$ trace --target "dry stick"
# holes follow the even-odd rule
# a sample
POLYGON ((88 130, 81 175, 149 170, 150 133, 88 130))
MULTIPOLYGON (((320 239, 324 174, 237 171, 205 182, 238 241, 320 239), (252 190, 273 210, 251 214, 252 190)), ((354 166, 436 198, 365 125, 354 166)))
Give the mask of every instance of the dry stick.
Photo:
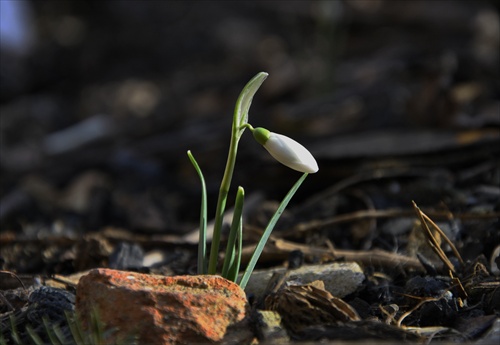
POLYGON ((430 302, 434 301, 438 301, 444 297, 446 293, 445 291, 444 293, 437 297, 426 297, 422 298, 422 300, 410 310, 402 314, 400 318, 397 320, 396 325, 401 328, 401 324, 405 318, 418 309, 424 304, 430 302))
MULTIPOLYGON (((7 274, 13 277, 18 280, 24 290, 26 291, 26 287, 18 275, 12 272, 8 271, 0 270, 0 274, 7 274)), ((15 309, 9 301, 5 298, 1 292, 0 293, 0 299, 6 306, 12 310, 16 310, 15 309)))
POLYGON ((462 283, 458 277, 453 276, 450 271, 450 276, 452 280, 452 284, 450 288, 456 288, 458 291, 458 296, 464 299, 468 298, 468 294, 465 289, 462 283))
POLYGON ((13 272, 2 270, 0 270, 0 274, 7 274, 18 280, 21 285, 26 292, 26 287, 23 282, 18 275, 13 272))
POLYGON ((76 287, 78 284, 78 282, 76 282, 68 278, 57 274, 54 274, 50 276, 50 279, 54 280, 56 282, 64 284, 73 288, 77 288, 76 287))
POLYGON ((394 309, 392 313, 388 311, 384 308, 385 306, 379 304, 379 310, 386 316, 385 323, 389 325, 392 324, 394 323, 392 322, 396 322, 395 317, 399 310, 399 306, 395 304, 393 305, 388 305, 388 307, 393 307, 394 309))
MULTIPOLYGON (((414 210, 387 209, 385 210, 363 210, 339 215, 323 220, 316 220, 308 222, 299 223, 289 231, 284 234, 284 236, 288 236, 297 233, 309 231, 321 228, 326 226, 331 225, 354 221, 366 218, 382 218, 405 217, 410 217, 414 215, 414 210)), ((500 212, 493 212, 488 214, 455 214, 453 218, 458 218, 463 220, 472 219, 483 219, 500 218, 500 212)), ((428 214, 435 218, 442 218, 449 219, 451 214, 449 212, 435 211, 429 211, 428 214)))
POLYGON ((434 252, 438 255, 441 260, 448 268, 451 272, 455 273, 455 269, 453 265, 449 260, 444 252, 441 248, 434 235, 433 235, 424 218, 423 213, 418 207, 416 203, 412 201, 413 205, 418 216, 420 218, 422 230, 427 238, 429 244, 434 252))
POLYGON ((426 214, 422 212, 423 217, 427 220, 438 233, 443 237, 446 242, 451 248, 454 254, 459 261, 462 266, 462 268, 465 264, 461 256, 453 243, 446 235, 426 214))
MULTIPOLYGON (((279 259, 286 259, 289 253, 294 250, 301 250, 305 255, 309 255, 327 257, 333 259, 343 258, 347 261, 357 262, 366 265, 373 265, 383 267, 388 267, 394 269, 395 266, 400 265, 404 268, 423 272, 425 271, 420 261, 414 258, 395 253, 380 250, 360 251, 336 249, 332 253, 331 249, 310 247, 310 246, 296 243, 271 236, 270 240, 266 248, 262 254, 261 259, 270 258, 274 260, 279 259)), ((242 252, 242 262, 248 261, 250 256, 256 246, 252 245, 244 248, 242 252)))

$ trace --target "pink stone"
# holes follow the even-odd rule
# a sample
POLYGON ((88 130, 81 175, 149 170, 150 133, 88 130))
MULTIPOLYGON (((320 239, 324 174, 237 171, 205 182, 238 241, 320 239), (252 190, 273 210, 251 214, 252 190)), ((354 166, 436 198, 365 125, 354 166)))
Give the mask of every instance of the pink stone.
POLYGON ((96 308, 100 320, 106 325, 106 329, 116 329, 115 339, 123 339, 128 336, 137 336, 140 344, 181 344, 219 342, 223 340, 229 327, 236 330, 240 324, 244 324, 248 305, 244 291, 236 284, 218 276, 177 276, 169 277, 106 269, 94 269, 80 279, 76 295, 76 308, 84 324, 88 324, 92 309, 96 308))

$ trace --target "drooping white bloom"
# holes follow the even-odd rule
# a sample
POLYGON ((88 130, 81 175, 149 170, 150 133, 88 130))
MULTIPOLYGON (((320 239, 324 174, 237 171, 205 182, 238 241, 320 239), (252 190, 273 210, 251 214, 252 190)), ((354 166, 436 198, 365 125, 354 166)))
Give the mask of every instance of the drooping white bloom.
POLYGON ((258 127, 252 131, 254 137, 276 160, 292 169, 306 173, 316 173, 319 169, 316 160, 306 148, 294 140, 283 135, 271 132, 264 128, 258 127))

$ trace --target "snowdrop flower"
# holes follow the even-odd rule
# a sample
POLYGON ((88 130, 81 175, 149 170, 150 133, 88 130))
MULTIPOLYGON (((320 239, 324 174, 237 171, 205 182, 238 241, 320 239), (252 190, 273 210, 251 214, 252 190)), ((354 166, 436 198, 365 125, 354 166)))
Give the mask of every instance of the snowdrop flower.
POLYGON ((252 130, 253 135, 257 142, 263 145, 264 147, 276 160, 294 170, 305 173, 316 173, 319 169, 316 160, 306 148, 294 140, 283 135, 272 132, 264 128, 259 127, 252 130))

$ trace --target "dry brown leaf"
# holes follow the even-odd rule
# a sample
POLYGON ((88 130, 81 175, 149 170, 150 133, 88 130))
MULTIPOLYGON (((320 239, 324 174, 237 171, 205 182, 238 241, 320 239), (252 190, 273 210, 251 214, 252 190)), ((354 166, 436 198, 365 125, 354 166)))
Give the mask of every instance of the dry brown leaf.
POLYGON ((308 284, 287 286, 268 296, 265 301, 266 307, 268 309, 276 311, 281 315, 284 325, 290 330, 296 331, 308 326, 330 324, 340 322, 357 321, 361 320, 356 311, 348 304, 341 299, 333 296, 332 294, 324 289, 324 283, 321 281, 315 281, 308 284))

